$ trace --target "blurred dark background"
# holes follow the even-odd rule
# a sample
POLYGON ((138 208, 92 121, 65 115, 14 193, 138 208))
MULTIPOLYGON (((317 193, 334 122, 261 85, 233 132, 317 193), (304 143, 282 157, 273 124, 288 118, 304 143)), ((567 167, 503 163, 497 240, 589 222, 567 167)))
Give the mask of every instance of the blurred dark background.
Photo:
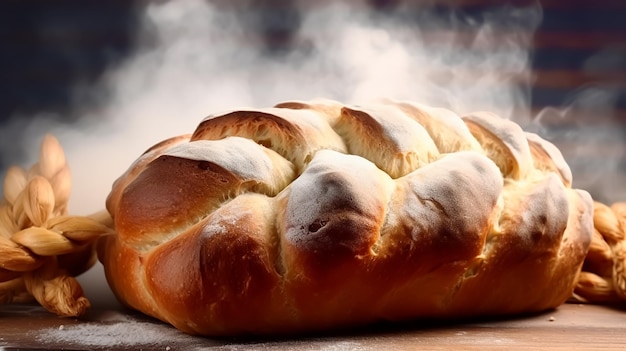
MULTIPOLYGON (((6 135, 7 126, 40 114, 68 124, 77 123, 82 116, 72 107, 77 99, 81 101, 81 106, 98 105, 104 92, 86 88, 96 82, 106 69, 123 59, 131 52, 140 9, 147 1, 132 0, 2 0, 0 4, 0 147, 9 148, 21 135, 6 135)), ((620 163, 617 168, 626 173, 626 162, 619 156, 624 150, 626 124, 626 0, 575 1, 559 0, 539 2, 543 10, 543 18, 530 43, 534 78, 529 94, 533 114, 548 106, 574 106, 574 117, 562 126, 558 115, 547 115, 544 119, 548 132, 567 157, 572 146, 558 140, 572 128, 594 127, 598 124, 624 138, 609 138, 603 154, 593 153, 576 159, 577 163, 600 162, 607 155, 616 153, 620 163)), ((268 51, 279 52, 293 43, 293 32, 299 24, 298 10, 292 1, 239 1, 245 9, 244 22, 266 44, 268 51)), ((538 1, 528 1, 433 0, 419 3, 428 13, 445 17, 455 13, 478 18, 496 5, 523 6, 538 1)), ((375 8, 381 12, 390 11, 399 6, 413 6, 411 1, 369 0, 360 5, 375 8)), ((302 1, 307 6, 321 6, 324 2, 302 1)), ((0 171, 8 166, 9 160, 0 159, 0 171)), ((220 6, 231 6, 232 1, 215 1, 220 6)), ((22 149, 14 147, 15 159, 19 159, 22 149)))

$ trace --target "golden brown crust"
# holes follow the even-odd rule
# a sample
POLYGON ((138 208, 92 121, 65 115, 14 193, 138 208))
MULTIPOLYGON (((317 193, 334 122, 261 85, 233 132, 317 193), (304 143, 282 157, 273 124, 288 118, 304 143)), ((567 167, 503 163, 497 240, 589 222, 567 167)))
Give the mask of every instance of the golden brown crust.
POLYGON ((270 224, 262 210, 254 211, 246 210, 250 206, 269 207, 262 195, 254 196, 242 195, 216 211, 210 216, 173 240, 167 245, 162 245, 155 249, 145 263, 145 274, 149 279, 146 286, 159 308, 172 311, 168 317, 169 321, 182 330, 189 332, 198 332, 207 327, 196 322, 206 318, 208 307, 213 321, 211 327, 223 332, 236 329, 239 333, 250 333, 259 328, 272 328, 275 322, 271 319, 264 321, 259 316, 270 315, 280 301, 278 292, 280 277, 274 266, 273 258, 268 249, 268 238, 264 236, 270 224), (181 273, 180 267, 186 267, 181 273))
POLYGON ((570 187, 572 182, 572 174, 570 169, 560 152, 555 146, 536 134, 532 133, 525 133, 532 156, 534 167, 540 170, 558 174, 561 178, 561 180, 565 186, 570 187))
POLYGON ((108 211, 111 212, 117 207, 122 192, 130 182, 132 182, 137 175, 142 172, 145 167, 156 158, 165 150, 176 145, 188 142, 191 135, 182 135, 169 138, 158 143, 152 146, 148 149, 130 166, 126 172, 117 179, 113 185, 111 192, 107 198, 106 205, 108 211))
POLYGON ((472 134, 481 145, 483 149, 487 154, 500 168, 504 176, 514 179, 525 179, 533 167, 531 154, 527 139, 521 127, 512 121, 504 119, 490 112, 482 111, 463 116, 463 119, 472 134))
POLYGON ((439 151, 423 126, 410 118, 398 108, 392 105, 374 105, 366 107, 345 107, 341 109, 341 116, 335 127, 337 131, 343 138, 351 154, 358 155, 371 161, 393 178, 401 177, 431 162, 439 156, 439 151))
POLYGON ((452 111, 442 108, 436 108, 407 101, 399 101, 387 100, 386 103, 398 106, 404 112, 410 117, 414 119, 426 129, 441 153, 456 152, 463 150, 483 151, 476 140, 472 136, 468 128, 463 121, 452 111))
POLYGON ((389 101, 371 106, 343 106, 334 101, 318 100, 309 102, 288 101, 270 109, 234 111, 211 116, 202 121, 189 140, 168 142, 150 150, 115 183, 108 202, 118 233, 101 241, 98 252, 113 290, 123 303, 170 323, 188 333, 208 335, 284 334, 360 325, 377 321, 493 315, 539 311, 561 305, 571 294, 593 234, 591 197, 585 192, 572 189, 569 169, 558 151, 545 140, 526 135, 516 124, 482 112, 461 118, 450 111, 404 102, 389 101))
POLYGON ((328 124, 323 115, 307 109, 270 108, 255 110, 241 110, 207 117, 201 122, 191 137, 191 141, 200 140, 219 140, 229 136, 237 136, 250 139, 259 144, 275 151, 294 164, 300 171, 308 163, 316 151, 322 149, 331 149, 346 152, 344 143, 328 124))

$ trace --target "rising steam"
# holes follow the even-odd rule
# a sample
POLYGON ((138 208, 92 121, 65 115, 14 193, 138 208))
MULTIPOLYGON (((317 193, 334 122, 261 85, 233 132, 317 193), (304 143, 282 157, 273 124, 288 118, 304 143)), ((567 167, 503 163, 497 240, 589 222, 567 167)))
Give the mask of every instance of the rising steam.
MULTIPOLYGON (((542 19, 540 6, 518 8, 506 7, 472 16, 457 12, 438 13, 428 8, 402 6, 384 11, 373 11, 365 4, 351 2, 351 6, 328 2, 323 6, 294 7, 281 18, 272 19, 272 14, 252 15, 248 9, 196 0, 147 3, 144 9, 133 55, 106 73, 97 87, 90 87, 106 96, 97 109, 77 103, 76 108, 90 124, 79 123, 70 129, 44 124, 45 130, 57 135, 66 150, 74 181, 70 210, 78 214, 96 211, 102 208, 112 183, 140 153, 153 144, 170 136, 191 132, 204 116, 223 109, 246 106, 266 107, 285 100, 324 97, 348 103, 356 103, 382 97, 406 99, 449 108, 461 114, 477 110, 489 110, 523 124, 530 122, 528 94, 530 79, 530 46, 533 32, 542 19), (274 28, 287 24, 292 32, 280 48, 271 47, 261 34, 269 22, 274 28)), ((29 125, 27 140, 40 140, 43 131, 32 126, 43 126, 40 119, 29 125)))

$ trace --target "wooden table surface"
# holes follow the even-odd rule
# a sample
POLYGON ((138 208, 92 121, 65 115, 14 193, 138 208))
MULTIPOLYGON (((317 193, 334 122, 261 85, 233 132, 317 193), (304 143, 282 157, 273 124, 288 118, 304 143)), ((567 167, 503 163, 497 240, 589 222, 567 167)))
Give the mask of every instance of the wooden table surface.
POLYGON ((442 325, 410 324, 381 326, 357 332, 349 332, 290 339, 250 339, 222 340, 188 336, 167 325, 119 307, 95 308, 82 320, 55 317, 36 305, 22 305, 0 306, 0 349, 8 350, 27 349, 45 349, 88 350, 98 349, 187 350, 199 349, 218 350, 334 350, 402 350, 413 349, 498 350, 509 349, 544 350, 548 349, 565 350, 626 350, 626 311, 602 306, 566 304, 556 310, 528 317, 502 320, 485 320, 442 325))

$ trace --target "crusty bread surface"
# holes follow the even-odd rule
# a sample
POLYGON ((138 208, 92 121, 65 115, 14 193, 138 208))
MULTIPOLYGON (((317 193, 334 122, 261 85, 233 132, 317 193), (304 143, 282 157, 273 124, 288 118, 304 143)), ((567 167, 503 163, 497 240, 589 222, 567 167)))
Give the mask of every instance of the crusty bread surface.
POLYGON ((515 314, 541 311, 559 306, 571 296, 593 233, 593 204, 589 193, 572 188, 572 175, 558 148, 535 134, 525 133, 516 123, 483 111, 460 117, 452 111, 404 101, 386 100, 364 106, 346 106, 331 100, 286 101, 271 108, 226 111, 204 118, 192 134, 174 137, 155 145, 138 158, 114 184, 106 205, 114 220, 116 234, 101 239, 97 250, 111 288, 121 302, 191 334, 219 336, 304 333, 364 325, 384 320, 393 321, 433 318, 441 319, 515 314))

